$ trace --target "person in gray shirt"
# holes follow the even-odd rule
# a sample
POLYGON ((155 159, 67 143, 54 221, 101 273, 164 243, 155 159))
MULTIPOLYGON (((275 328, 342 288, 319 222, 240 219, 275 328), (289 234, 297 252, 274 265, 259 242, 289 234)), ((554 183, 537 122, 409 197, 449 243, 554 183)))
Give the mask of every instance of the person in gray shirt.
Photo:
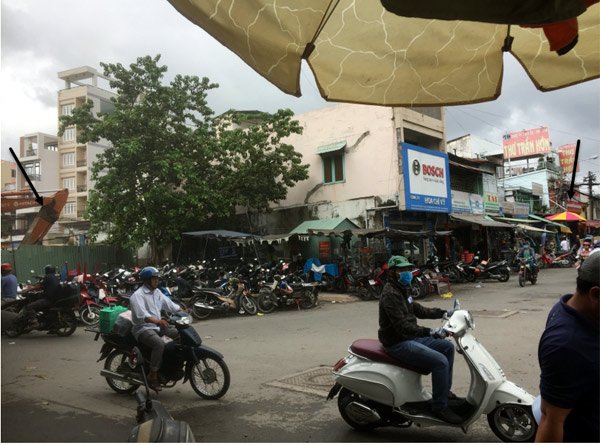
POLYGON ((157 392, 161 390, 158 375, 166 342, 162 337, 166 336, 176 340, 179 336, 177 330, 169 325, 167 320, 161 319, 161 310, 176 312, 181 310, 180 306, 170 300, 158 289, 159 281, 159 271, 153 267, 145 267, 138 275, 144 284, 130 296, 130 305, 132 316, 132 334, 138 342, 151 348, 150 371, 147 376, 149 386, 157 392))

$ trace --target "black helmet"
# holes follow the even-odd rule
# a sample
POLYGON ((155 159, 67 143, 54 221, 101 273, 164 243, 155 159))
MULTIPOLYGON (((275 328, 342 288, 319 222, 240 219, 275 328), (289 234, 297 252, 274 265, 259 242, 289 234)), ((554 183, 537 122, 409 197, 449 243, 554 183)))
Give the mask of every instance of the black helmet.
POLYGON ((49 264, 44 267, 44 274, 54 274, 56 273, 56 269, 55 266, 49 264))

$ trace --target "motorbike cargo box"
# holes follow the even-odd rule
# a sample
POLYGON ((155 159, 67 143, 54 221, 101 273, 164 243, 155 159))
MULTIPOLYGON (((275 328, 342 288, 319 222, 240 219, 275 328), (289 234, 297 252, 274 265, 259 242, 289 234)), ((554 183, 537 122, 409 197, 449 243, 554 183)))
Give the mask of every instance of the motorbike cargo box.
POLYGON ((111 307, 103 308, 100 312, 99 328, 101 333, 111 333, 116 320, 117 320, 118 315, 128 310, 124 307, 120 306, 115 306, 111 307))
POLYGON ((122 337, 125 337, 129 335, 133 326, 131 315, 131 310, 126 310, 128 311, 123 312, 118 315, 116 320, 114 324, 112 332, 122 337))

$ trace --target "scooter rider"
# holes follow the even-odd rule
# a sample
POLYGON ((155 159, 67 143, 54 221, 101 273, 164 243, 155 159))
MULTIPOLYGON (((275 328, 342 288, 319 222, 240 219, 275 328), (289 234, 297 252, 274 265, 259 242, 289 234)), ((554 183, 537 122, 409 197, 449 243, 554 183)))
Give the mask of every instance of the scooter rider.
POLYGON ((38 328, 39 324, 37 319, 36 312, 52 306, 55 301, 60 298, 61 291, 60 282, 56 274, 56 270, 55 266, 49 264, 44 267, 44 276, 40 284, 33 287, 43 289, 43 296, 24 307, 24 315, 28 318, 30 326, 34 328, 38 328))
POLYGON ((457 397, 450 392, 454 357, 454 347, 451 342, 443 340, 449 333, 442 328, 431 329, 417 325, 417 318, 426 319, 440 319, 445 315, 450 316, 453 311, 447 312, 438 308, 427 308, 413 301, 410 291, 412 276, 411 269, 415 266, 402 256, 392 256, 388 261, 388 281, 384 287, 379 305, 379 325, 378 338, 389 355, 403 362, 432 371, 432 411, 436 417, 453 424, 460 424, 462 419, 448 407, 448 397, 457 397))
POLYGON ((522 246, 517 255, 517 257, 526 261, 531 267, 532 273, 537 274, 538 271, 537 264, 535 257, 535 251, 530 246, 528 242, 525 242, 522 246))
POLYGON ((166 320, 161 319, 161 310, 168 310, 172 312, 176 312, 181 310, 180 306, 170 300, 158 289, 159 283, 159 271, 153 267, 144 267, 139 275, 143 285, 130 296, 130 306, 132 314, 132 333, 137 341, 151 348, 150 371, 147 376, 149 386, 156 391, 160 391, 160 384, 158 378, 159 371, 166 342, 161 338, 164 334, 172 339, 177 339, 179 335, 176 329, 170 326, 166 320))

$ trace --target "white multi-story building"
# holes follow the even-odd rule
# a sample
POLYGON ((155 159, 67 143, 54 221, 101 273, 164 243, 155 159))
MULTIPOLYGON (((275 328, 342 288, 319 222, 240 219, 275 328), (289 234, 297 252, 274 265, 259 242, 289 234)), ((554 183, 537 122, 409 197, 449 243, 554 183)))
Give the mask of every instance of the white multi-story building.
MULTIPOLYGON (((93 182, 91 178, 91 171, 92 165, 97 156, 108 146, 108 142, 102 140, 96 143, 78 143, 77 138, 77 128, 74 126, 66 128, 63 135, 58 140, 59 166, 59 176, 60 188, 69 188, 69 197, 58 222, 64 225, 73 220, 80 221, 84 220, 89 191, 93 189, 93 182)), ((95 115, 100 112, 109 112, 114 108, 110 98, 117 96, 109 90, 108 79, 93 68, 86 66, 58 72, 58 77, 65 81, 65 88, 58 91, 58 116, 68 115, 72 113, 73 108, 80 106, 89 101, 93 102, 92 111, 95 115), (103 89, 99 85, 100 81, 105 84, 103 89)))

